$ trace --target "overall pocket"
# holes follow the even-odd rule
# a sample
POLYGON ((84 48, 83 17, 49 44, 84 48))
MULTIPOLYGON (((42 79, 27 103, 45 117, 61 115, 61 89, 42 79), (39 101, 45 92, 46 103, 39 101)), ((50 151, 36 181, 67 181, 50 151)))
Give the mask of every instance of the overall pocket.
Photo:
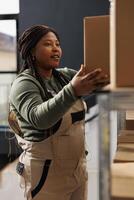
MULTIPOLYGON (((40 191, 45 183, 45 181, 46 181, 50 166, 51 162, 51 160, 47 159, 49 160, 45 160, 45 161, 42 173, 40 178, 38 182, 34 188, 31 192, 31 195, 33 199, 40 191)), ((36 174, 36 171, 35 172, 36 174)), ((34 177, 34 174, 33 175, 34 177)))

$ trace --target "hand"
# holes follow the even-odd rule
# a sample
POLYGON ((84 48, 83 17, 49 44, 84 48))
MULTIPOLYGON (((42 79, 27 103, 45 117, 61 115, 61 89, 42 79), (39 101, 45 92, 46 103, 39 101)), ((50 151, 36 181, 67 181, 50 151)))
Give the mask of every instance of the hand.
POLYGON ((100 68, 93 70, 92 72, 86 73, 85 67, 82 64, 81 67, 79 71, 77 73, 73 78, 71 81, 72 86, 74 90, 76 96, 80 96, 87 95, 93 91, 97 89, 98 86, 95 85, 100 84, 104 83, 103 84, 106 82, 105 81, 105 77, 101 75, 102 71, 100 68))
POLYGON ((103 73, 102 71, 98 76, 94 78, 94 86, 97 88, 94 90, 99 90, 103 87, 109 84, 110 82, 108 75, 103 73))

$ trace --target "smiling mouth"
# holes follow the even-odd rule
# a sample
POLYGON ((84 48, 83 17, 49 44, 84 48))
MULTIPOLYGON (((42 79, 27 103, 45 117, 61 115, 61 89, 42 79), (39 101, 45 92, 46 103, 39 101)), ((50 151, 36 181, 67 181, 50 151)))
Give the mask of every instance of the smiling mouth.
POLYGON ((54 55, 50 57, 55 60, 60 60, 60 56, 58 55, 54 55))

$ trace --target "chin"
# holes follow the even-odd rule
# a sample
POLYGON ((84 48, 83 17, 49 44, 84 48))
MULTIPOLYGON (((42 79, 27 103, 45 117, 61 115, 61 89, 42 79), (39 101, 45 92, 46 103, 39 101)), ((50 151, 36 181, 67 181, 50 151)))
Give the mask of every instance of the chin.
POLYGON ((52 68, 58 68, 59 66, 59 62, 58 64, 52 65, 52 68))
POLYGON ((56 65, 54 65, 49 68, 53 69, 58 68, 60 66, 56 65))
POLYGON ((60 62, 53 62, 49 63, 49 67, 50 65, 52 69, 60 67, 59 66, 60 62))

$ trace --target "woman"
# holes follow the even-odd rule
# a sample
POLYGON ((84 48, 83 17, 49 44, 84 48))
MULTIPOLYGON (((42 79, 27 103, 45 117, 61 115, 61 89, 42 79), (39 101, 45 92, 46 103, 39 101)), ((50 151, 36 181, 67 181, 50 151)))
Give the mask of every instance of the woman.
POLYGON ((28 200, 32 199, 39 200, 87 200, 86 196, 87 174, 85 162, 84 131, 84 121, 85 105, 81 97, 88 94, 107 83, 107 77, 105 77, 99 68, 87 74, 83 65, 78 72, 68 68, 56 69, 59 65, 62 54, 59 37, 55 30, 49 27, 42 25, 35 25, 25 31, 19 39, 18 44, 20 54, 24 62, 21 72, 17 77, 12 86, 10 96, 10 108, 9 123, 15 132, 19 144, 22 148, 23 152, 20 156, 18 165, 17 166, 17 171, 20 177, 21 185, 24 189, 25 195, 28 200))

